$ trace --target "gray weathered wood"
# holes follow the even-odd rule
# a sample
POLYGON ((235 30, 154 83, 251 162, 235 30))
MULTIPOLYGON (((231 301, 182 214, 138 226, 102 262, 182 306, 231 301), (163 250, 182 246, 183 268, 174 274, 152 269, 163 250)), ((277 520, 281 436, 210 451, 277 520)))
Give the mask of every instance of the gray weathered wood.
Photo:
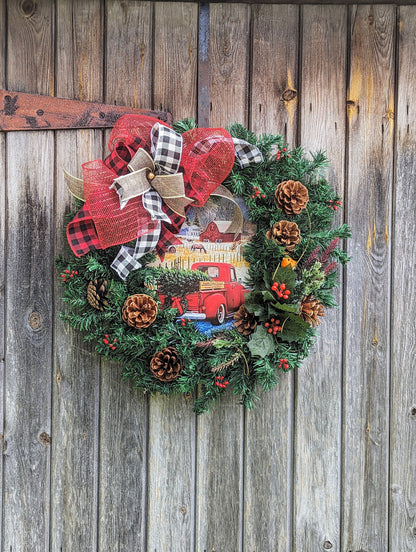
MULTIPOLYGON (((51 397, 52 341, 53 209, 53 192, 54 146, 52 133, 39 132, 35 135, 23 132, 7 136, 7 195, 8 215, 6 233, 7 238, 6 297, 5 416, 4 446, 3 545, 5 550, 49 550, 51 397)), ((53 12, 50 2, 39 2, 33 13, 25 13, 18 3, 8 2, 7 9, 7 86, 29 92, 50 93, 53 89, 53 60, 51 27, 53 12)))
MULTIPOLYGON (((246 413, 245 468, 244 481, 244 549, 248 552, 258 549, 260 542, 262 552, 279 550, 289 552, 292 547, 292 540, 293 412, 294 391, 293 373, 282 375, 278 386, 272 391, 261 394, 261 402, 251 411, 246 413)), ((297 97, 285 102, 280 99, 285 89, 297 89, 298 70, 297 65, 297 51, 299 34, 298 7, 290 6, 259 6, 252 7, 252 40, 251 129, 257 133, 267 132, 284 134, 293 143, 297 129, 297 97), (278 52, 278 62, 270 63, 270 52, 278 52)))
MULTIPOLYGON (((148 434, 148 399, 143 393, 133 389, 132 383, 121 380, 122 366, 103 362, 101 371, 100 452, 99 551, 145 550, 147 513, 147 456, 148 434)), ((152 85, 152 30, 153 10, 151 2, 121 4, 116 0, 106 4, 106 50, 109 54, 106 59, 106 80, 104 88, 104 96, 107 101, 146 108, 151 107, 152 85)))
MULTIPOLYGON (((243 499, 243 461, 244 418, 242 410, 238 405, 238 398, 227 392, 217 404, 214 411, 197 419, 197 486, 196 509, 196 550, 224 550, 237 551, 242 547, 243 499)), ((247 124, 247 78, 249 45, 247 40, 250 18, 250 12, 247 6, 210 5, 210 102, 212 107, 209 117, 210 127, 224 126, 233 120, 247 124)))
MULTIPOLYGON (((58 320, 58 313, 66 308, 61 299, 61 284, 56 280, 53 399, 52 499, 51 540, 51 551, 56 552, 75 550, 94 550, 97 545, 99 422, 99 392, 100 362, 91 345, 85 344, 80 333, 72 330, 58 320)), ((102 100, 102 35, 100 1, 85 2, 58 0, 56 4, 56 42, 57 46, 56 73, 56 89, 57 95, 91 101, 102 100)), ((56 251, 61 254, 67 251, 66 241, 61 230, 64 224, 64 216, 74 204, 64 182, 63 168, 76 175, 81 175, 81 163, 101 156, 102 144, 102 131, 83 130, 56 132, 56 215, 55 219, 56 251)))
MULTIPOLYGON (((328 308, 320 328, 320 335, 313 353, 296 374, 295 436, 294 533, 294 550, 323 550, 341 551, 339 525, 340 513, 341 411, 342 383, 342 311, 328 308)), ((343 6, 304 6, 302 14, 303 25, 302 52, 301 128, 299 141, 307 151, 326 150, 330 165, 327 176, 333 187, 343 196, 345 153, 345 114, 347 39, 347 9, 343 6)), ((336 224, 342 224, 342 211, 337 211, 336 224)), ((338 292, 338 303, 342 299, 338 292)))
POLYGON ((414 175, 416 171, 416 153, 415 130, 416 111, 414 98, 416 86, 415 64, 416 40, 416 7, 401 7, 399 14, 397 123, 397 143, 394 225, 393 229, 392 286, 394 297, 391 322, 392 334, 391 367, 390 468, 390 501, 389 542, 391 551, 396 550, 410 552, 415 550, 416 504, 416 463, 415 459, 416 441, 416 375, 414 367, 416 328, 415 322, 416 302, 415 276, 416 256, 414 245, 414 230, 416 223, 416 195, 414 181, 414 175))
POLYGON ((171 112, 174 120, 189 117, 196 117, 197 111, 197 70, 198 48, 198 4, 189 4, 181 2, 160 2, 155 5, 154 65, 153 86, 153 105, 163 110, 171 112))
MULTIPOLYGON (((162 552, 167 548, 173 552, 191 552, 194 548, 195 500, 195 416, 192 411, 192 401, 188 401, 182 397, 168 397, 159 396, 150 398, 149 419, 148 477, 147 552, 162 552)), ((197 79, 196 74, 198 18, 197 5, 173 2, 157 4, 155 8, 155 19, 154 84, 155 105, 160 105, 172 112, 174 120, 185 117, 197 117, 196 92, 197 79)))
POLYGON ((388 481, 389 435, 390 281, 390 251, 393 150, 394 60, 395 9, 391 6, 360 6, 351 8, 351 62, 348 95, 348 200, 346 211, 353 236, 347 245, 352 258, 347 270, 345 311, 344 356, 343 438, 344 446, 342 464, 342 550, 388 550, 388 481))
POLYGON ((252 7, 253 21, 252 25, 251 100, 251 123, 256 132, 276 132, 281 134, 293 147, 296 142, 298 104, 298 47, 299 19, 299 7, 289 4, 278 6, 265 5, 259 4, 252 7))
MULTIPOLYGON (((5 239, 6 235, 6 193, 5 172, 6 168, 5 147, 6 140, 4 135, 0 135, 0 329, 0 423, 0 447, 3 448, 4 420, 4 369, 5 347, 5 289, 6 245, 5 239)), ((5 0, 0 0, 0 86, 5 86, 5 70, 6 64, 5 51, 5 41, 6 36, 5 21, 5 0)), ((3 480, 0 484, 0 548, 1 548, 3 528, 2 520, 3 504, 3 480)), ((3 471, 3 453, 0 456, 0 466, 1 474, 3 471)))
POLYGON ((249 42, 250 30, 250 7, 246 5, 238 5, 215 4, 210 6, 210 43, 209 47, 210 55, 210 126, 214 127, 235 122, 248 124, 248 94, 250 46, 249 42))

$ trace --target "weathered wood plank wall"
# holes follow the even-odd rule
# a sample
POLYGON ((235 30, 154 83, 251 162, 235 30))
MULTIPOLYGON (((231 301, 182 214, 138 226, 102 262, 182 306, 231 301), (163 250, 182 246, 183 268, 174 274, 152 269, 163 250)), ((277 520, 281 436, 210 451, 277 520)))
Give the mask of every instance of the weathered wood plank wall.
POLYGON ((63 248, 62 223, 71 201, 63 182, 61 167, 77 172, 82 162, 105 155, 108 133, 100 130, 19 132, 0 135, 0 311, 0 423, 3 429, 0 525, 2 552, 146 551, 249 552, 330 550, 334 552, 414 552, 416 548, 416 380, 413 363, 416 348, 414 246, 416 199, 412 177, 416 169, 415 118, 416 6, 390 4, 366 5, 264 2, 163 2, 111 0, 0 0, 0 85, 6 88, 87 100, 169 110, 175 118, 194 117, 214 127, 238 120, 257 132, 280 131, 292 145, 302 143, 307 150, 326 149, 331 161, 329 176, 346 203, 340 217, 350 224, 354 235, 347 246, 353 258, 343 276, 338 298, 341 308, 327 315, 315 351, 297 374, 290 374, 250 412, 243 412, 234 396, 226 397, 214 412, 196 419, 186 398, 147 398, 119 379, 120 367, 100 361, 91 348, 57 319, 61 304, 52 257, 63 248))

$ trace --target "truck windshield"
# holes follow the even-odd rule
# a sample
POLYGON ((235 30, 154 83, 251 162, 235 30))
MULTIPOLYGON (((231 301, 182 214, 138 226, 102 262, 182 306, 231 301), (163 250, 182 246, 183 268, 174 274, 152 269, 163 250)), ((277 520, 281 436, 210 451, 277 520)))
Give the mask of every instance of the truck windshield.
POLYGON ((201 266, 203 267, 198 267, 198 271, 199 270, 208 274, 209 277, 214 278, 218 278, 219 276, 219 268, 215 266, 201 266))

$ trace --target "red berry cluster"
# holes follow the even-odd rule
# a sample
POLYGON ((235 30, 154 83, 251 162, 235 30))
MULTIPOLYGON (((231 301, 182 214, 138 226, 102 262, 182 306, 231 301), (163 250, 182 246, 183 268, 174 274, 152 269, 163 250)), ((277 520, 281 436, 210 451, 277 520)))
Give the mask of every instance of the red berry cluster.
POLYGON ((284 300, 288 299, 290 294, 290 290, 286 289, 286 284, 282 283, 280 285, 276 282, 274 282, 271 288, 276 293, 279 298, 283 298, 284 300))
POLYGON ((272 317, 270 321, 265 323, 264 325, 267 329, 268 333, 275 335, 278 333, 276 332, 282 331, 282 328, 280 320, 277 320, 273 318, 272 317))
POLYGON ((289 365, 287 359, 280 359, 279 366, 279 368, 283 368, 283 370, 287 370, 289 369, 289 365))
POLYGON ((78 271, 73 271, 75 270, 70 271, 67 269, 61 274, 62 282, 66 282, 68 278, 72 278, 76 275, 78 275, 78 271))
MULTIPOLYGON (((283 148, 282 150, 278 150, 276 154, 276 160, 279 161, 282 155, 285 156, 287 150, 287 148, 283 148)), ((292 157, 288 154, 287 156, 286 154, 287 159, 288 158, 292 157)))
POLYGON ((333 200, 329 200, 328 205, 329 208, 331 208, 336 211, 338 210, 338 206, 341 206, 342 202, 338 200, 334 201, 333 200))
POLYGON ((104 344, 109 346, 110 349, 115 350, 116 346, 117 339, 115 338, 112 343, 109 339, 109 335, 107 334, 106 334, 102 341, 103 341, 104 344))
POLYGON ((263 199, 266 197, 265 194, 260 191, 258 186, 253 186, 253 195, 251 195, 251 198, 254 199, 260 197, 263 199))
POLYGON ((179 321, 183 327, 184 326, 185 326, 187 322, 187 319, 181 318, 180 317, 179 321))
POLYGON ((229 381, 222 381, 224 380, 224 376, 216 376, 215 381, 215 385, 218 387, 222 388, 226 388, 229 383, 229 381))

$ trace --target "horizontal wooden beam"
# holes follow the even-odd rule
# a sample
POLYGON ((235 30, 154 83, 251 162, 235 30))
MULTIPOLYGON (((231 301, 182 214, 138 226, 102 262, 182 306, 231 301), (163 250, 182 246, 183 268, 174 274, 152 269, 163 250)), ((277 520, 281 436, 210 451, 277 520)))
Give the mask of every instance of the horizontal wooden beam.
POLYGON ((172 122, 171 114, 163 111, 147 110, 121 106, 81 101, 5 90, 0 90, 0 131, 77 129, 90 128, 111 128, 123 114, 140 114, 153 117, 168 123, 172 122))
MULTIPOLYGON (((393 6, 406 5, 416 5, 416 0, 400 0, 396 1, 386 0, 345 0, 341 1, 337 0, 260 0, 262 1, 254 0, 207 0, 203 2, 197 2, 194 0, 181 0, 185 2, 192 2, 197 4, 202 3, 213 3, 230 4, 234 3, 243 4, 288 4, 309 4, 320 5, 324 4, 343 5, 365 5, 388 4, 393 6)), ((153 0, 156 2, 161 2, 166 0, 153 0)))

